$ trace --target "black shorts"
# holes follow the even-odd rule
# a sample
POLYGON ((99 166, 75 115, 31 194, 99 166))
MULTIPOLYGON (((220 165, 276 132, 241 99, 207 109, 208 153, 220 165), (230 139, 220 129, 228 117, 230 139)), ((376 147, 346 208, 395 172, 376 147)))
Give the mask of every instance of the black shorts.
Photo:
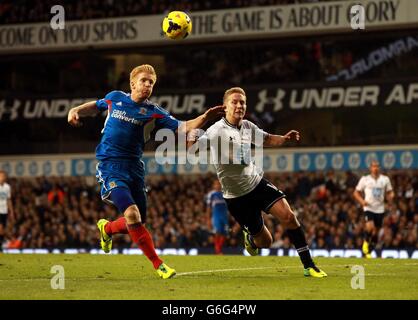
POLYGON ((268 214, 269 209, 279 200, 286 197, 284 193, 267 180, 263 178, 254 190, 240 197, 225 199, 230 213, 240 225, 243 228, 253 235, 257 234, 262 230, 264 223, 261 210, 268 214))
POLYGON ((7 226, 7 222, 8 214, 0 214, 0 224, 2 224, 5 229, 7 226))
POLYGON ((381 228, 383 224, 384 213, 375 213, 370 211, 366 211, 364 212, 365 216, 365 220, 368 222, 369 221, 373 221, 375 226, 378 228, 381 228))

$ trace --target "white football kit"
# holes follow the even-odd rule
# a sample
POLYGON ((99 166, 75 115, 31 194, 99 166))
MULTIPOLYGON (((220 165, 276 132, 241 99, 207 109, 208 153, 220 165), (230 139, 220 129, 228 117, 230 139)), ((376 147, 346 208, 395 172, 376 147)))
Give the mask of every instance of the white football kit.
POLYGON ((385 210, 384 205, 385 197, 386 193, 393 190, 389 177, 381 173, 377 179, 373 178, 370 174, 365 176, 361 177, 355 189, 360 192, 364 192, 365 196, 365 201, 369 204, 363 207, 363 210, 373 212, 371 213, 383 214, 385 210))
POLYGON ((251 143, 261 148, 265 138, 268 134, 253 123, 247 120, 243 120, 240 128, 230 124, 224 117, 207 129, 207 131, 198 139, 199 149, 210 147, 211 161, 215 167, 217 175, 222 187, 224 198, 234 198, 242 196, 254 190, 261 180, 263 176, 262 168, 257 167, 255 163, 251 158, 251 143))
POLYGON ((11 189, 9 184, 5 183, 4 182, 1 186, 0 184, 0 214, 7 214, 8 212, 8 208, 7 201, 11 199, 11 189))

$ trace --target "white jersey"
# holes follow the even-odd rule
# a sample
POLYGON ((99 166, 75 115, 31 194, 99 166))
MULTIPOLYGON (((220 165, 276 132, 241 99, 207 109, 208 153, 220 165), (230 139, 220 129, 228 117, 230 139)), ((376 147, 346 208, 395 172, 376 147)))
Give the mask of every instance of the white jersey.
POLYGON ((384 205, 385 197, 386 193, 393 190, 389 177, 384 175, 380 174, 377 180, 370 175, 363 176, 358 183, 356 187, 356 191, 364 192, 365 196, 365 201, 369 204, 363 207, 363 211, 370 211, 374 213, 384 213, 384 205))
POLYGON ((5 183, 4 182, 1 186, 0 184, 0 214, 7 214, 8 212, 8 207, 7 202, 10 198, 11 200, 11 189, 9 184, 5 183))
POLYGON ((212 125, 198 140, 200 150, 210 147, 211 161, 214 165, 217 173, 218 178, 222 186, 222 190, 224 198, 234 198, 242 196, 252 191, 259 183, 263 176, 263 171, 256 166, 254 161, 251 160, 251 144, 258 146, 262 146, 264 139, 268 134, 249 121, 243 120, 240 128, 233 125, 223 118, 212 125))

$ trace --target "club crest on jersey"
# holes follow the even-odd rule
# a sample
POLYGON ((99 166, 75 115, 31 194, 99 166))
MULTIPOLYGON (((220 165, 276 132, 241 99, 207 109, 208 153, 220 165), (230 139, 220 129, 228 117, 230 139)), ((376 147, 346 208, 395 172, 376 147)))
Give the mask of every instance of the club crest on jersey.
POLYGON ((143 107, 141 107, 139 113, 143 115, 145 115, 147 113, 147 109, 143 107))
POLYGON ((112 181, 109 183, 109 187, 111 188, 115 188, 117 186, 116 182, 112 181))

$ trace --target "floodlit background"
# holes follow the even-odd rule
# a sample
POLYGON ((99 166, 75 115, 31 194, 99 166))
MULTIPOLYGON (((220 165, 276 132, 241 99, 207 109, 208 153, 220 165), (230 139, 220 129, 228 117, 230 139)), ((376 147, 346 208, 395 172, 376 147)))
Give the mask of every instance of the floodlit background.
MULTIPOLYGON (((98 235, 95 223, 100 217, 115 218, 120 214, 100 200, 99 189, 94 177, 95 169, 94 149, 99 141, 105 114, 86 120, 82 128, 69 127, 66 119, 69 109, 83 102, 101 98, 114 89, 129 91, 129 71, 138 64, 149 63, 156 68, 158 79, 152 98, 179 119, 189 119, 220 103, 225 89, 239 85, 246 90, 248 98, 248 118, 269 132, 279 134, 295 129, 301 131, 302 141, 265 152, 264 169, 268 178, 284 191, 305 229, 310 247, 315 253, 327 256, 332 254, 361 256, 361 247, 364 224, 362 210, 354 201, 351 194, 360 176, 365 173, 371 160, 378 159, 385 174, 390 176, 397 199, 388 207, 375 254, 417 258, 418 204, 418 12, 414 0, 391 1, 375 0, 363 1, 365 12, 365 29, 351 29, 349 14, 352 1, 167 1, 128 0, 124 1, 4 1, 0 6, 0 168, 8 173, 17 219, 0 230, 3 251, 18 249, 76 250, 87 251, 98 249, 98 235), (170 10, 185 10, 193 20, 193 33, 183 41, 167 40, 161 34, 161 20, 170 10), (65 26, 63 30, 51 30, 51 6, 61 4, 65 10, 65 26)), ((148 223, 157 248, 171 252, 213 253, 213 233, 208 227, 204 198, 216 177, 211 166, 157 165, 152 156, 157 144, 150 142, 144 157, 149 188, 148 223)), ((289 238, 279 223, 265 215, 265 222, 274 237, 273 248, 266 254, 289 254, 289 238)), ((230 230, 223 252, 242 254, 242 232, 231 216, 229 223, 230 230)), ((114 237, 114 246, 119 252, 132 246, 128 237, 114 237)))

